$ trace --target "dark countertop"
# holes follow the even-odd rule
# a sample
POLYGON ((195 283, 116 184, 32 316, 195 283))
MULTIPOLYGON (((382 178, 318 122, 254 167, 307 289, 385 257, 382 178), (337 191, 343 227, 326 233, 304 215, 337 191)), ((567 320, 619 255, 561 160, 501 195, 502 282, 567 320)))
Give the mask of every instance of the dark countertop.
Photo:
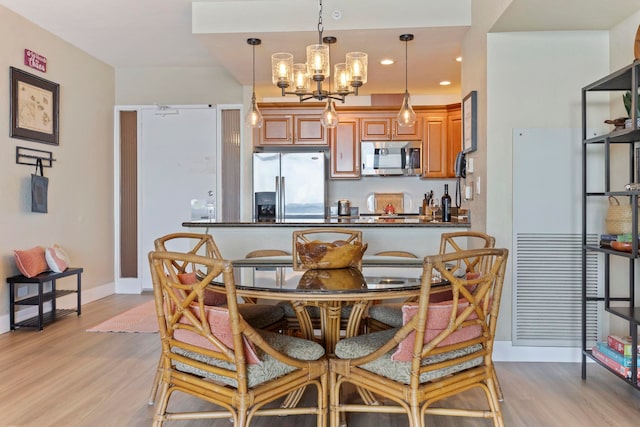
POLYGON ((290 219, 281 221, 265 222, 212 222, 207 219, 186 221, 182 223, 183 227, 283 227, 332 227, 336 226, 345 227, 398 227, 407 228, 412 227, 445 228, 470 228, 471 225, 468 218, 461 219, 453 218, 451 222, 433 222, 425 217, 414 216, 396 218, 392 217, 353 217, 318 219, 290 219))

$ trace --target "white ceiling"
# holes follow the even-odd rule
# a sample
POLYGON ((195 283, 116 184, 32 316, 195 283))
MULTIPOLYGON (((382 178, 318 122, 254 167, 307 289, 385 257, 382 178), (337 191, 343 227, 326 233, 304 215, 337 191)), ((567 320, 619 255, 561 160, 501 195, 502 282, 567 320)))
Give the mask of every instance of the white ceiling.
MULTIPOLYGON (((296 62, 303 62, 304 47, 317 41, 318 0, 5 0, 0 0, 1 4, 115 68, 134 67, 149 67, 222 66, 242 84, 251 85, 251 47, 245 43, 248 37, 262 38, 262 45, 256 47, 256 68, 257 90, 259 98, 279 95, 270 81, 270 54, 281 50, 293 52, 296 62)), ((445 94, 460 94, 460 64, 453 59, 461 53, 461 41, 470 24, 470 2, 488 0, 323 0, 323 35, 335 35, 339 40, 331 49, 332 62, 342 62, 346 51, 359 50, 369 53, 369 81, 359 93, 399 93, 404 91, 404 43, 397 38, 404 33, 414 33, 415 39, 408 44, 409 90, 414 93, 445 94), (377 62, 386 56, 397 60, 397 64, 383 69, 377 62), (442 87, 437 83, 444 79, 452 81, 452 86, 442 87), (343 14, 339 20, 333 18, 334 10, 343 14)), ((491 31, 607 30, 637 11, 640 6, 639 0, 513 0, 491 31)))

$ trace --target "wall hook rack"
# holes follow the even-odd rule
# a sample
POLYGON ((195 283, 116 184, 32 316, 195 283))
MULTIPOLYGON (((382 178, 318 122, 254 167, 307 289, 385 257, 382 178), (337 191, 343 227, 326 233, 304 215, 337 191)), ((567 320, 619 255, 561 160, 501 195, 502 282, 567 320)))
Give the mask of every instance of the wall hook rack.
POLYGON ((21 164, 35 166, 37 165, 37 161, 38 159, 42 160, 43 167, 52 167, 53 162, 57 160, 52 157, 52 152, 43 150, 32 149, 26 147, 16 146, 16 163, 21 164))

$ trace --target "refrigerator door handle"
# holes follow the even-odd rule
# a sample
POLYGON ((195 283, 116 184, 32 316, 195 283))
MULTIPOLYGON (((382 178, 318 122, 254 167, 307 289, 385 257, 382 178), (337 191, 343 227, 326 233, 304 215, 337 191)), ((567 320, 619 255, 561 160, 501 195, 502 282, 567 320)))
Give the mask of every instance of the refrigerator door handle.
POLYGON ((275 207, 276 211, 275 213, 276 219, 279 219, 281 214, 280 209, 280 201, 281 197, 280 190, 280 178, 279 176, 275 176, 275 207))
POLYGON ((283 176, 279 179, 281 179, 281 186, 280 184, 281 192, 280 202, 281 206, 280 212, 281 218, 279 219, 285 219, 285 210, 286 202, 285 198, 286 196, 285 181, 285 177, 283 176))

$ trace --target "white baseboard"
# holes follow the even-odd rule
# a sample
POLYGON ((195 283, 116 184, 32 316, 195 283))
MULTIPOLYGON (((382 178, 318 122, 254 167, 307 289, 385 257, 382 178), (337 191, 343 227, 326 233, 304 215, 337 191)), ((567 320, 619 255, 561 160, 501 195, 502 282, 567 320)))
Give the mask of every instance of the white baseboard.
MULTIPOLYGON (((81 290, 81 305, 83 306, 89 303, 100 299, 115 293, 115 283, 109 283, 103 285, 85 290, 81 290)), ((66 309, 75 309, 77 302, 77 296, 75 293, 66 295, 57 299, 56 302, 57 308, 66 309)), ((15 320, 19 322, 37 315, 38 310, 37 306, 24 307, 17 312, 15 320)), ((10 331, 10 316, 8 312, 7 314, 0 316, 0 333, 5 333, 10 331)), ((51 302, 46 302, 43 308, 45 312, 51 310, 51 302)))
POLYGON ((558 362, 577 363, 581 362, 581 349, 573 347, 544 347, 522 346, 513 346, 511 341, 494 341, 493 360, 496 362, 558 362))

